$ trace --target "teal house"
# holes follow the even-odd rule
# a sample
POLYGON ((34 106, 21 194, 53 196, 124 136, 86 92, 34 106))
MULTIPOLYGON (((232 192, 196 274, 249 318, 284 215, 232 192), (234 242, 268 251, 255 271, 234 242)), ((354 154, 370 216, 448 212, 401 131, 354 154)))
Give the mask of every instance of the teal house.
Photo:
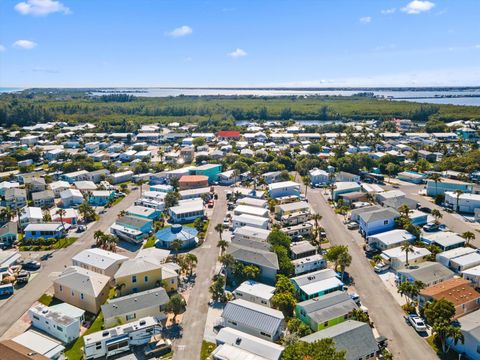
POLYGON ((158 209, 145 207, 143 206, 134 205, 127 209, 127 213, 128 215, 138 217, 143 219, 152 220, 157 220, 161 217, 161 213, 158 209))
POLYGON ((222 171, 222 165, 220 164, 206 164, 194 168, 190 170, 190 175, 203 175, 208 177, 209 179, 209 184, 218 180, 218 176, 222 171))
POLYGON ((88 198, 88 203, 93 206, 104 206, 109 203, 109 202, 114 200, 115 196, 115 192, 113 191, 103 190, 100 190, 96 191, 92 191, 90 196, 88 198))
POLYGON ((338 290, 343 290, 344 286, 343 282, 338 279, 337 274, 331 269, 325 269, 309 273, 292 278, 291 281, 296 289, 298 295, 301 300, 306 300, 320 297, 338 290))
POLYGON ((0 247, 5 246, 9 247, 10 246, 17 240, 17 224, 14 222, 8 222, 8 223, 1 227, 0 228, 0 247))
POLYGON ((341 291, 335 291, 333 292, 318 298, 311 299, 297 303, 295 310, 296 317, 298 318, 307 325, 315 332, 330 326, 338 324, 349 319, 351 311, 358 308, 356 304, 352 299, 348 293, 341 291))

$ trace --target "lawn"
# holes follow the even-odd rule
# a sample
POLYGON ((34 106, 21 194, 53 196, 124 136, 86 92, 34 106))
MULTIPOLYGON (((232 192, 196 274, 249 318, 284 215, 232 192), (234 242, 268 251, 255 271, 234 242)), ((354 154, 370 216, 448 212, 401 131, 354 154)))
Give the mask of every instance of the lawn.
POLYGON ((86 335, 102 330, 103 322, 103 315, 100 311, 100 313, 94 321, 88 330, 86 330, 82 337, 80 337, 72 344, 66 346, 65 356, 70 360, 78 360, 83 359, 83 349, 82 351, 83 343, 83 337, 86 335))
POLYGON ((44 294, 37 300, 40 302, 40 303, 46 306, 50 306, 54 299, 52 295, 44 294))
POLYGON ((58 249, 65 248, 73 244, 78 238, 76 237, 69 237, 61 239, 54 244, 53 243, 52 249, 58 249))
POLYGON ((152 237, 148 238, 143 247, 144 249, 146 248, 150 248, 155 246, 156 238, 155 236, 150 236, 152 237))
POLYGON ((208 357, 213 351, 216 347, 217 346, 213 343, 203 340, 201 349, 200 360, 204 360, 208 358, 208 357))

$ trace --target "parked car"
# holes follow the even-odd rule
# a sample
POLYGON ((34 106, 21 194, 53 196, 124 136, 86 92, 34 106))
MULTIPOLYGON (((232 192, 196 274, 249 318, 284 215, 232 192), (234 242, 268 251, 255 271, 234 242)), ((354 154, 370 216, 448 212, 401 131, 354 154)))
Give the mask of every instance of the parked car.
POLYGON ((86 231, 86 226, 84 225, 79 225, 77 228, 76 232, 79 233, 86 231))
POLYGON ((226 217, 225 217, 223 221, 223 225, 226 227, 228 227, 230 223, 229 219, 226 217))
POLYGON ((418 210, 423 212, 426 213, 430 214, 432 211, 432 209, 428 207, 424 207, 420 206, 422 207, 418 207, 418 210))
POLYGON ((40 269, 41 265, 40 262, 33 260, 28 260, 22 264, 22 268, 25 270, 27 270, 32 271, 40 269))
POLYGON ((360 296, 356 293, 351 293, 349 294, 351 298, 357 305, 360 304, 360 296))
POLYGON ((422 229, 427 232, 432 232, 439 231, 440 229, 440 224, 434 223, 430 223, 425 225, 424 225, 422 229))
POLYGON ((352 230, 358 229, 359 228, 359 224, 355 222, 352 221, 352 222, 347 223, 347 229, 352 230))
POLYGON ((375 265, 374 270, 377 273, 381 273, 389 269, 390 266, 387 264, 381 263, 379 263, 375 265))
POLYGON ((153 357, 157 358, 158 357, 166 354, 170 352, 172 343, 171 340, 161 338, 161 335, 154 335, 150 340, 150 341, 144 348, 144 353, 148 358, 153 357))
POLYGON ((28 283, 29 277, 30 277, 30 273, 29 272, 25 270, 22 270, 17 274, 16 279, 18 284, 24 284, 28 283))
POLYGON ((414 328, 417 332, 426 332, 427 330, 427 328, 424 322, 419 316, 410 314, 409 316, 408 314, 408 320, 409 322, 414 328))

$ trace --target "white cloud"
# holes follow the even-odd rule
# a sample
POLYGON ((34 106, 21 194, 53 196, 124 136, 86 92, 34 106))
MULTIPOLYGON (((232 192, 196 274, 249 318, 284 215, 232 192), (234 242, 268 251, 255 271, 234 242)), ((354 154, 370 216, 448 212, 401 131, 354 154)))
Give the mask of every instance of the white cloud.
POLYGON ((193 32, 192 28, 186 25, 183 25, 183 26, 176 28, 170 32, 167 33, 166 35, 167 35, 174 38, 186 36, 192 34, 193 32))
POLYGON ((372 21, 372 17, 368 16, 364 17, 361 17, 359 20, 361 23, 366 24, 370 23, 372 21))
POLYGON ((395 8, 387 8, 389 9, 385 9, 381 10, 381 14, 388 15, 386 14, 391 14, 395 13, 397 9, 395 8))
POLYGON ((20 13, 20 14, 25 15, 41 16, 45 16, 49 14, 58 12, 65 14, 70 14, 71 10, 59 1, 55 0, 26 0, 25 2, 21 2, 15 5, 14 9, 20 13))
POLYGON ((37 45, 38 44, 34 42, 29 40, 18 40, 13 43, 13 47, 21 49, 27 49, 27 50, 35 48, 37 45))
POLYGON ((435 5, 433 2, 420 0, 413 0, 400 10, 408 14, 418 14, 431 10, 435 5))
POLYGON ((474 46, 475 49, 480 49, 480 44, 477 44, 475 45, 474 46))
POLYGON ((0 52, 2 52, 6 51, 6 47, 0 44, 0 52))
POLYGON ((247 52, 242 49, 238 48, 231 52, 227 54, 227 55, 233 58, 238 58, 247 56, 247 52))

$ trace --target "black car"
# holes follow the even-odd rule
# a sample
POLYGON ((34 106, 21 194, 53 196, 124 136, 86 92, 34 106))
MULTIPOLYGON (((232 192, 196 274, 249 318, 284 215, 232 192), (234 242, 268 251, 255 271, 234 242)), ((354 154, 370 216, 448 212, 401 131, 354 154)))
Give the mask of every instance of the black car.
POLYGON ((27 261, 22 264, 22 268, 25 270, 31 270, 29 271, 36 270, 40 269, 41 265, 40 262, 34 260, 30 260, 28 261, 27 261))
POLYGON ((432 212, 432 209, 428 207, 419 207, 418 210, 423 212, 429 214, 432 212))

